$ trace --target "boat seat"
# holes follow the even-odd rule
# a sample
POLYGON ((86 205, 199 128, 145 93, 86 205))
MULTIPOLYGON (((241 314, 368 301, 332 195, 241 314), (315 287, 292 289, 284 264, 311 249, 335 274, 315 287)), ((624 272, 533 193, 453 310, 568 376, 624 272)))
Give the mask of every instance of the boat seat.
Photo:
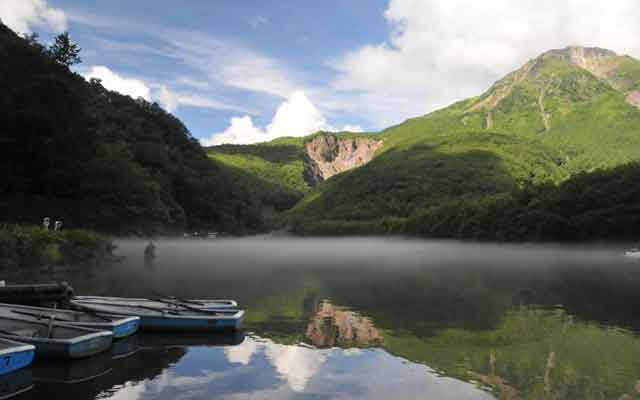
POLYGON ((38 337, 39 333, 37 329, 23 328, 25 329, 19 329, 11 330, 11 332, 15 334, 15 335, 27 337, 38 337))

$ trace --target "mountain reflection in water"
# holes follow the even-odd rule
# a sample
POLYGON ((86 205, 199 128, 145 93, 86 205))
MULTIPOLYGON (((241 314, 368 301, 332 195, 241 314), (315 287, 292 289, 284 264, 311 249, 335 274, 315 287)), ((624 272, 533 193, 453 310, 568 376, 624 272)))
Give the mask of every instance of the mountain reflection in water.
MULTIPOLYGON (((131 240, 117 241, 122 261, 109 266, 36 274, 38 281, 68 280, 79 294, 145 296, 163 293, 181 296, 235 298, 247 309, 246 326, 251 335, 212 343, 201 337, 139 336, 140 350, 124 358, 86 369, 70 368, 71 372, 112 370, 87 382, 68 386, 47 381, 34 373, 35 388, 23 396, 51 394, 71 400, 96 398, 137 399, 204 399, 220 397, 261 398, 367 399, 371 398, 500 399, 640 399, 640 284, 639 263, 630 263, 621 256, 626 244, 575 246, 473 244, 435 241, 342 238, 318 239, 158 240, 154 268, 145 268, 143 254, 147 241, 131 240)), ((33 282, 34 273, 26 271, 1 271, 9 282, 33 282)))
POLYGON ((318 309, 307 326, 305 334, 312 344, 320 348, 338 346, 370 346, 381 342, 382 338, 378 331, 374 326, 370 318, 364 317, 353 311, 341 309, 331 304, 330 300, 324 300, 318 305, 318 309))

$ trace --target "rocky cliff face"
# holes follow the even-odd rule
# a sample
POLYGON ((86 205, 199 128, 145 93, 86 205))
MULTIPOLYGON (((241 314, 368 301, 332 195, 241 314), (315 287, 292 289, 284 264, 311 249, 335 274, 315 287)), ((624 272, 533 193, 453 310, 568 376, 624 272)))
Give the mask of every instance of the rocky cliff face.
POLYGON ((383 144, 382 140, 371 137, 340 138, 332 134, 322 134, 314 137, 305 143, 306 156, 304 163, 304 177, 307 183, 311 186, 315 186, 321 182, 335 175, 363 165, 369 162, 373 157, 375 153, 383 144))

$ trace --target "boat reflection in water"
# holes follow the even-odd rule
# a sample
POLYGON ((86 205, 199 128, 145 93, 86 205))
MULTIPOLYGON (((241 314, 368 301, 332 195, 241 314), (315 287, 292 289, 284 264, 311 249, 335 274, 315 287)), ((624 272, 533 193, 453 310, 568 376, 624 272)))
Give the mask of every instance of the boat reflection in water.
POLYGON ((33 379, 36 383, 32 398, 85 398, 108 397, 123 390, 128 391, 137 386, 142 382, 151 381, 159 377, 166 376, 173 367, 189 352, 189 348, 231 346, 238 345, 244 341, 244 334, 240 333, 232 335, 210 335, 154 334, 140 334, 115 342, 111 352, 107 352, 91 358, 66 363, 44 360, 33 364, 33 379))
POLYGON ((24 368, 8 374, 0 376, 0 400, 9 399, 26 392, 30 391, 34 386, 31 368, 24 368))
POLYGON ((138 336, 138 344, 143 349, 165 348, 176 347, 211 346, 235 346, 241 344, 245 339, 245 334, 242 330, 228 333, 199 333, 195 332, 189 333, 163 333, 159 332, 155 333, 143 333, 138 336))

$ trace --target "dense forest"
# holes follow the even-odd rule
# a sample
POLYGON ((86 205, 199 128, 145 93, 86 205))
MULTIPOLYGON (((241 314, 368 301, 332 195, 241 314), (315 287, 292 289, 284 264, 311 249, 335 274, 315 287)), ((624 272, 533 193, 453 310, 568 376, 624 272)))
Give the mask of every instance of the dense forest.
POLYGON ((53 46, 47 48, 37 42, 37 36, 19 37, 0 23, 0 101, 2 134, 0 138, 0 172, 4 178, 0 181, 0 220, 4 223, 39 223, 45 215, 65 222, 65 227, 80 227, 121 234, 169 231, 178 232, 185 229, 240 233, 247 233, 264 229, 260 200, 249 194, 245 185, 235 185, 236 174, 207 157, 206 153, 181 122, 156 104, 122 95, 105 89, 98 80, 85 81, 83 77, 69 70, 69 66, 80 61, 77 46, 66 35, 60 35, 53 46))

